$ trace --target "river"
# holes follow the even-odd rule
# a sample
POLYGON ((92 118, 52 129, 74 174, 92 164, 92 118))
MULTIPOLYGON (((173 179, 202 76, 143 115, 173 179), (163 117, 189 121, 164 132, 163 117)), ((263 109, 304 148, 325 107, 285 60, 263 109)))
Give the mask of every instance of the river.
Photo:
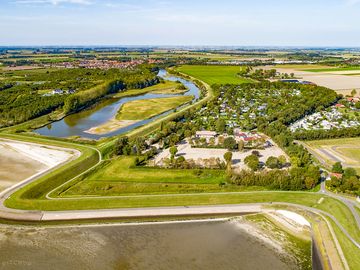
POLYGON ((0 269, 10 270, 15 269, 54 269, 58 270, 65 269, 103 269, 144 269, 148 270, 169 269, 175 270, 189 269, 204 269, 209 270, 228 269, 245 270, 252 269, 265 270, 274 269, 281 270, 300 269, 291 263, 286 254, 280 255, 278 250, 245 230, 238 223, 231 221, 205 221, 188 223, 137 225, 116 225, 92 227, 73 227, 55 228, 0 225, 0 269))
MULTIPOLYGON (((144 120, 128 126, 108 133, 99 135, 95 134, 90 134, 85 131, 105 123, 116 116, 118 109, 124 104, 131 101, 176 96, 171 94, 158 94, 148 93, 141 95, 116 99, 106 99, 90 108, 68 116, 59 121, 50 124, 34 131, 39 134, 47 136, 60 137, 78 136, 91 139, 99 139, 103 137, 110 137, 128 132, 138 127, 149 123, 154 120, 171 113, 171 111, 158 115, 149 119, 144 120)), ((196 85, 192 82, 176 76, 170 75, 164 70, 160 70, 158 76, 171 81, 181 81, 189 90, 184 95, 193 96, 197 100, 200 96, 200 91, 196 85)))

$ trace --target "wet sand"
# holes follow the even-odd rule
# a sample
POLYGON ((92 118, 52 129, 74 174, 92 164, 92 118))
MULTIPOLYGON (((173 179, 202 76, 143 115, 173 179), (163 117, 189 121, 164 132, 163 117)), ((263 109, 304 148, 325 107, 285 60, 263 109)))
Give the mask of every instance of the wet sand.
POLYGON ((100 227, 42 228, 20 227, 0 225, 0 269, 145 269, 149 270, 168 269, 205 269, 209 270, 226 269, 275 269, 280 270, 297 269, 290 261, 285 254, 280 255, 279 248, 260 238, 252 235, 247 229, 237 222, 221 221, 214 222, 203 222, 147 225, 111 226, 100 227))
POLYGON ((0 190, 10 186, 35 174, 48 168, 46 165, 40 162, 23 155, 17 151, 10 147, 4 144, 1 144, 1 140, 0 143, 0 190))
POLYGON ((84 131, 85 133, 92 134, 102 135, 105 134, 115 131, 121 128, 127 127, 134 124, 138 122, 139 121, 129 120, 117 120, 114 118, 111 119, 105 123, 95 127, 93 127, 88 130, 84 131))
POLYGON ((40 173, 61 163, 71 158, 76 152, 62 150, 52 147, 29 143, 18 142, 6 140, 0 140, 0 190, 4 189, 22 181, 38 173, 40 173))

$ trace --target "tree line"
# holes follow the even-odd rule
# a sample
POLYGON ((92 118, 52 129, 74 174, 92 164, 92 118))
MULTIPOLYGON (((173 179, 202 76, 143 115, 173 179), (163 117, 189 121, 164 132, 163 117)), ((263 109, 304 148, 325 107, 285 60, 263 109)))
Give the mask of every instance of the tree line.
POLYGON ((139 88, 143 88, 155 84, 159 82, 156 71, 152 66, 143 65, 133 70, 126 70, 112 69, 108 70, 88 69, 64 69, 53 71, 41 71, 32 72, 28 71, 12 72, 4 74, 6 80, 0 83, 0 127, 10 126, 24 122, 49 113, 57 109, 62 109, 66 113, 76 111, 92 104, 105 95, 126 89, 139 88), (67 90, 71 89, 77 92, 74 94, 52 95, 51 91, 56 89, 67 90), (46 95, 43 93, 51 93, 46 95))

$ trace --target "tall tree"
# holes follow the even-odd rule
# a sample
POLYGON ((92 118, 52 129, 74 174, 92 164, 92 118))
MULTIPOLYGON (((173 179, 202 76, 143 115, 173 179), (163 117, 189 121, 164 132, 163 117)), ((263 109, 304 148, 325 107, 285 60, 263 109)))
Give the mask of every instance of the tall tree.
POLYGON ((169 150, 171 155, 171 160, 174 160, 175 155, 177 154, 178 150, 176 146, 172 146, 172 148, 171 146, 169 150))

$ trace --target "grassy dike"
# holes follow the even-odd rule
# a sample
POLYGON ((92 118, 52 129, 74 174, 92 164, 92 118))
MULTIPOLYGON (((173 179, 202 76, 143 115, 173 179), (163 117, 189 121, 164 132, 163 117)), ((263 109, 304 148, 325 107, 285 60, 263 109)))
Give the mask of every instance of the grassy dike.
POLYGON ((37 200, 46 199, 44 196, 54 188, 75 177, 80 173, 85 171, 96 165, 100 160, 99 154, 94 147, 87 146, 64 141, 60 141, 39 137, 34 137, 10 134, 0 134, 0 138, 9 139, 32 143, 36 143, 44 145, 48 145, 78 150, 82 153, 78 158, 70 162, 59 168, 52 170, 47 174, 38 179, 15 192, 8 200, 11 201, 18 201, 21 205, 23 201, 29 202, 37 200))

